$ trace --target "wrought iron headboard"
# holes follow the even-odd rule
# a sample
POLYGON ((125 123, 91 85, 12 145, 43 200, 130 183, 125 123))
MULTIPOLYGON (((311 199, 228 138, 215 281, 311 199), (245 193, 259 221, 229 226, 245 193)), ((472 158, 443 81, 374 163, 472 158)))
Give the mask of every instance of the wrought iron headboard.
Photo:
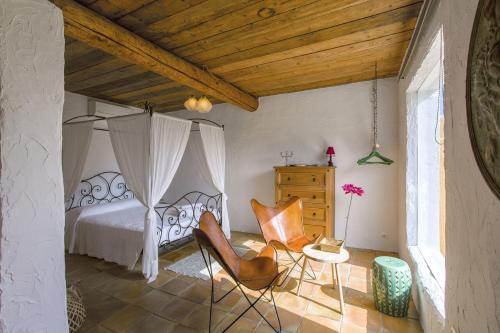
POLYGON ((77 188, 74 195, 65 204, 66 211, 71 209, 90 205, 108 203, 116 201, 130 199, 134 198, 134 194, 127 186, 121 173, 112 171, 103 172, 81 181, 77 188))
POLYGON ((157 226, 159 241, 159 247, 165 247, 171 244, 173 236, 176 236, 175 239, 184 238, 190 236, 192 229, 197 228, 199 223, 199 219, 204 211, 208 211, 214 214, 218 222, 222 223, 222 194, 209 195, 198 191, 193 191, 184 195, 179 199, 172 203, 160 202, 155 208, 156 212, 161 220, 161 226, 157 226), (161 237, 164 232, 166 237, 161 237))
MULTIPOLYGON (((187 241, 192 238, 191 231, 198 226, 200 217, 203 212, 208 211, 214 214, 219 223, 222 223, 222 193, 211 195, 197 191, 192 191, 173 202, 166 202, 162 201, 154 208, 160 220, 157 230, 159 247, 166 248, 180 241, 187 241)), ((125 200, 135 198, 133 193, 127 186, 122 175, 118 172, 103 172, 89 178, 82 180, 73 196, 66 203, 66 211, 76 208, 98 204, 103 204, 121 200, 125 200)))

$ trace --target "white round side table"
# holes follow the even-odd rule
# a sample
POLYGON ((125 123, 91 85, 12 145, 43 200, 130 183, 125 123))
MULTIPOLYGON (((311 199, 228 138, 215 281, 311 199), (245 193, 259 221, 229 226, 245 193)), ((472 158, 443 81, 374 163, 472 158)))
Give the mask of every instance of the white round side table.
POLYGON ((331 263, 333 284, 333 288, 335 288, 335 280, 337 280, 337 284, 339 289, 340 299, 341 314, 345 313, 344 312, 344 304, 342 286, 341 277, 339 269, 339 264, 346 262, 349 258, 349 252, 342 247, 340 254, 323 251, 320 250, 318 245, 314 244, 310 244, 303 248, 304 257, 304 261, 299 283, 297 291, 297 296, 300 296, 300 291, 304 276, 307 260, 311 260, 323 263, 331 263))

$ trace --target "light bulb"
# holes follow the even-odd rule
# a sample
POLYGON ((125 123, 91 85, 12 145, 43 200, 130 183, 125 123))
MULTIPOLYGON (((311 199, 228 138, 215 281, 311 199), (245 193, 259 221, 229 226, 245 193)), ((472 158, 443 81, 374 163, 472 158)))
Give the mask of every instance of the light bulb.
POLYGON ((192 111, 196 109, 197 105, 198 102, 194 96, 190 96, 185 102, 184 105, 186 109, 192 111))
POLYGON ((210 101, 204 96, 203 96, 197 101, 196 110, 201 113, 207 113, 211 111, 212 105, 210 101))

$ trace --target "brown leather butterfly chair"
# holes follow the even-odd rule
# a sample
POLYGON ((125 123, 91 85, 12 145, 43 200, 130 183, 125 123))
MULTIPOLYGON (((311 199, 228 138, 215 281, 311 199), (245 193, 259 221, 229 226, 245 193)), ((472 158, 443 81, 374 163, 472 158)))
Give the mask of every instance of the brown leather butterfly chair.
POLYGON ((282 276, 286 274, 286 269, 280 272, 278 270, 277 255, 276 251, 273 247, 266 245, 255 258, 248 260, 243 259, 237 255, 222 231, 213 214, 209 212, 204 212, 201 216, 199 222, 199 228, 193 230, 193 234, 198 244, 209 273, 212 282, 209 324, 209 332, 211 332, 212 310, 212 305, 219 302, 236 288, 240 289, 249 304, 248 308, 235 319, 224 331, 228 330, 233 324, 251 308, 254 308, 259 314, 271 327, 276 332, 281 332, 281 325, 273 294, 273 290, 282 276), (214 258, 234 280, 237 285, 216 301, 214 295, 214 284, 211 258, 214 258), (279 330, 275 329, 263 315, 255 306, 255 305, 269 289, 275 310, 279 325, 279 330), (251 301, 244 291, 241 286, 245 287, 252 290, 259 291, 260 295, 256 300, 251 301))
MULTIPOLYGON (((251 205, 261 229, 264 239, 269 246, 277 243, 283 247, 290 258, 294 263, 288 274, 290 274, 296 266, 302 267, 300 261, 303 256, 303 249, 306 245, 315 243, 321 239, 323 234, 313 239, 308 239, 304 232, 303 219, 303 207, 302 200, 297 197, 292 197, 284 203, 279 204, 275 207, 268 207, 260 203, 255 199, 251 199, 251 205), (296 260, 290 252, 301 254, 296 260)), ((306 271, 310 278, 317 279, 311 266, 312 275, 306 271)))

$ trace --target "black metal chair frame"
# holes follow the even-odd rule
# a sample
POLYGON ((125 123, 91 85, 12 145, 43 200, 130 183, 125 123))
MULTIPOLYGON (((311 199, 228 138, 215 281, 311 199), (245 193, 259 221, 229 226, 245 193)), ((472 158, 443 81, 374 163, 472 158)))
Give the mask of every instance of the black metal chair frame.
MULTIPOLYGON (((296 260, 287 248, 285 248, 285 251, 290 258, 292 262, 294 262, 293 266, 290 269, 280 285, 278 286, 280 287, 287 284, 288 283, 288 279, 290 275, 297 265, 302 269, 303 265, 300 264, 300 261, 304 256, 303 252, 296 260)), ((316 276, 314 271, 309 261, 307 261, 307 263, 312 273, 312 276, 306 269, 305 273, 309 276, 310 279, 315 280, 316 280, 316 276)))
POLYGON ((225 332, 249 310, 252 308, 258 313, 273 330, 273 331, 277 333, 281 332, 281 323, 275 301, 273 291, 276 286, 275 283, 286 270, 280 271, 264 291, 258 290, 260 296, 256 300, 252 302, 243 289, 240 283, 234 279, 233 279, 236 284, 234 287, 217 300, 215 298, 214 277, 213 277, 211 257, 208 251, 206 257, 201 245, 198 245, 211 279, 211 297, 210 304, 209 327, 209 333, 212 332, 212 316, 213 304, 216 304, 222 300, 234 290, 238 288, 241 292, 249 304, 249 306, 236 318, 221 332, 225 332), (277 330, 254 305, 262 298, 263 298, 270 302, 272 301, 275 311, 279 326, 277 330), (268 299, 265 295, 266 291, 270 291, 271 299, 268 299))

